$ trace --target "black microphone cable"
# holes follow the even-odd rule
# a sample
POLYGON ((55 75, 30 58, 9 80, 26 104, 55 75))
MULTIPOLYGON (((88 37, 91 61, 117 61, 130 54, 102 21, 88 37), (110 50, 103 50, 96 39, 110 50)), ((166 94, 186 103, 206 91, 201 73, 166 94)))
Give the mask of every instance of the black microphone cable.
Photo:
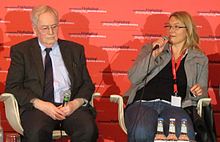
MULTIPOLYGON (((138 118, 138 116, 142 103, 143 96, 145 92, 145 88, 147 84, 147 80, 149 69, 151 59, 153 51, 159 49, 157 48, 161 48, 160 47, 157 43, 152 49, 149 56, 148 67, 147 65, 146 73, 145 77, 142 79, 144 82, 143 90, 142 90, 140 98, 139 103, 138 109, 136 115, 135 120, 131 128, 132 132, 134 131, 132 130, 136 130, 137 124, 137 120, 141 118, 138 118)), ((169 39, 165 36, 161 37, 165 40, 169 39)), ((134 142, 136 142, 135 136, 136 136, 134 132, 134 136, 131 137, 134 137, 134 142)))
MULTIPOLYGON (((138 109, 136 113, 135 121, 134 122, 131 128, 132 132, 133 132, 134 129, 136 132, 137 122, 138 118, 139 120, 138 116, 142 103, 143 96, 145 92, 145 88, 147 80, 148 73, 151 59, 153 51, 154 51, 154 48, 151 49, 153 50, 151 50, 149 59, 148 64, 146 71, 146 74, 144 78, 143 77, 144 84, 142 92, 140 97, 138 109)), ((136 138, 135 140, 136 134, 135 136, 136 133, 133 134, 135 135, 131 137, 134 137, 134 142, 136 142, 136 138)))

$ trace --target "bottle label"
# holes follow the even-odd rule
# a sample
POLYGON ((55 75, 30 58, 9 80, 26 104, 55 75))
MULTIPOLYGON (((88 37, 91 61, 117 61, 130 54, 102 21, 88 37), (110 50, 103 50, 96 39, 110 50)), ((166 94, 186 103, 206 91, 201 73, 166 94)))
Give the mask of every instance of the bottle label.
POLYGON ((183 133, 187 133, 187 129, 186 126, 182 126, 181 129, 182 134, 183 133))
POLYGON ((3 130, 1 130, 0 133, 0 142, 3 142, 3 130))
POLYGON ((172 125, 171 124, 169 132, 174 133, 175 133, 175 127, 176 126, 172 125))
POLYGON ((0 138, 4 137, 3 136, 3 131, 4 130, 0 129, 0 138))
POLYGON ((163 125, 161 124, 159 124, 157 130, 157 131, 162 132, 163 132, 163 125))

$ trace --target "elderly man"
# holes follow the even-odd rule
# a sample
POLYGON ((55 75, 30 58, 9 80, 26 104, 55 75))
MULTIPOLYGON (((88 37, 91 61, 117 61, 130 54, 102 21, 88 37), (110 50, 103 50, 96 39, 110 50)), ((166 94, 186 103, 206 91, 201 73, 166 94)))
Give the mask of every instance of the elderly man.
POLYGON ((88 103, 91 99, 94 90, 94 86, 89 75, 86 65, 86 61, 83 46, 77 43, 64 40, 58 39, 58 33, 59 19, 57 11, 52 7, 44 5, 42 6, 35 7, 32 12, 32 18, 33 30, 37 37, 20 43, 11 47, 11 62, 7 77, 6 88, 6 92, 14 94, 20 106, 21 122, 24 129, 24 135, 21 140, 24 142, 50 142, 52 138, 52 131, 56 128, 61 126, 64 131, 71 137, 71 141, 78 142, 95 142, 98 136, 98 132, 92 111, 94 111, 92 107, 88 103), (70 94, 70 100, 66 105, 62 105, 64 94, 70 94))

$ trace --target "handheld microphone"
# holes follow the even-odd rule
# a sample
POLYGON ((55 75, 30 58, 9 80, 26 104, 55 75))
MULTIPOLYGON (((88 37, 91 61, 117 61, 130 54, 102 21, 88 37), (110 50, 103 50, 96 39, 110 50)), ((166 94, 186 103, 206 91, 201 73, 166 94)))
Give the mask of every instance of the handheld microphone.
POLYGON ((63 98, 64 96, 62 106, 64 106, 70 101, 71 91, 69 90, 67 90, 63 92, 63 98))
MULTIPOLYGON (((160 46, 161 45, 157 44, 153 47, 152 51, 157 50, 160 46)), ((166 36, 161 37, 165 40, 163 41, 168 40, 170 39, 166 36)))

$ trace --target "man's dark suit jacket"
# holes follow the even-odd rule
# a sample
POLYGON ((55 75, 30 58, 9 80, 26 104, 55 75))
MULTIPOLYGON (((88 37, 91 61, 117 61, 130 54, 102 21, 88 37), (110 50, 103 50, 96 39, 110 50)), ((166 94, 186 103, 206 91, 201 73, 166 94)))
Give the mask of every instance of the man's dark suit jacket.
MULTIPOLYGON (((43 91, 44 85, 44 70, 41 51, 37 37, 29 40, 25 41, 11 47, 11 62, 8 73, 6 84, 6 92, 12 93, 16 98, 20 107, 21 112, 26 109, 32 107, 30 100, 34 98, 42 98, 43 91)), ((71 83, 71 101, 75 98, 83 98, 91 101, 91 97, 94 91, 94 86, 92 82, 86 66, 86 60, 83 46, 79 44, 72 42, 58 39, 58 42, 64 63, 67 69, 71 83)), ((56 69, 56 67, 53 68, 56 69)))

